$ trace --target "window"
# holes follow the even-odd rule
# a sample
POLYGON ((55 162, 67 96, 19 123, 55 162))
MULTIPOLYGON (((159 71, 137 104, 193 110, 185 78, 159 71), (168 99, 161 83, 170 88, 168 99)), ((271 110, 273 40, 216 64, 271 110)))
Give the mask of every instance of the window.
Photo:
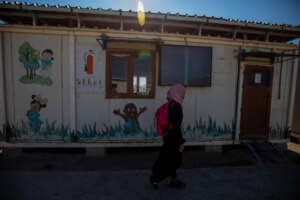
POLYGON ((269 87, 269 71, 265 69, 249 69, 248 72, 248 85, 250 86, 265 87, 269 87))
POLYGON ((109 98, 154 98, 155 80, 155 55, 153 51, 149 50, 143 50, 139 51, 107 51, 107 77, 106 96, 109 98))
POLYGON ((212 47, 194 47, 180 46, 164 45, 161 47, 160 60, 160 85, 171 85, 176 83, 180 83, 186 86, 211 86, 211 79, 212 47))

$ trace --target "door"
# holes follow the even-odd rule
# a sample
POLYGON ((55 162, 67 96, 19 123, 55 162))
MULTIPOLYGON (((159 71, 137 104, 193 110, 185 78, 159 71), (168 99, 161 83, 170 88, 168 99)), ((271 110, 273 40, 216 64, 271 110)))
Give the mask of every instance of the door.
POLYGON ((244 76, 243 88, 242 107, 240 133, 240 139, 266 140, 268 137, 269 128, 270 110, 272 88, 273 68, 269 67, 247 66, 245 67, 244 76))

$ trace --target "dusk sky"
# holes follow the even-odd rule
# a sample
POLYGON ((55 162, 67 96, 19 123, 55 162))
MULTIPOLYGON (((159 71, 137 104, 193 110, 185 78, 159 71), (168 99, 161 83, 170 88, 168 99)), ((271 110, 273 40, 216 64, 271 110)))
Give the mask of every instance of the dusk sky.
MULTIPOLYGON (((146 11, 160 12, 167 13, 167 12, 194 15, 202 15, 219 17, 243 20, 268 22, 281 24, 300 25, 300 0, 231 0, 142 0, 146 11)), ((107 9, 107 8, 137 11, 137 4, 138 0, 60 0, 19 0, 19 2, 25 2, 55 5, 66 5, 86 7, 101 8, 107 9)))

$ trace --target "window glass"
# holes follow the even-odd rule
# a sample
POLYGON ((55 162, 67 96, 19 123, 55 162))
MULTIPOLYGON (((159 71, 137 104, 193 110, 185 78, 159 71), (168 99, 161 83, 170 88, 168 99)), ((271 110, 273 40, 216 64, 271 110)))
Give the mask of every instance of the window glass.
POLYGON ((186 85, 197 86, 206 85, 210 85, 211 81, 211 50, 212 49, 208 48, 189 47, 187 52, 188 56, 188 61, 187 66, 186 68, 188 72, 187 73, 188 76, 186 85))
POLYGON ((152 56, 148 55, 147 57, 135 56, 134 55, 134 60, 133 69, 134 67, 133 74, 133 85, 134 95, 139 95, 146 96, 151 94, 152 82, 152 56))
POLYGON ((160 85, 171 85, 176 83, 180 83, 186 86, 211 86, 211 76, 212 54, 212 48, 208 47, 199 47, 177 46, 165 45, 161 47, 160 64, 160 85))
POLYGON ((154 65, 155 59, 155 53, 151 50, 129 50, 125 51, 119 50, 111 51, 107 50, 107 56, 109 59, 106 66, 106 69, 108 73, 107 79, 106 96, 108 98, 140 98, 138 97, 147 98, 154 98, 155 88, 154 81, 155 69, 154 65))
POLYGON ((269 86, 269 74, 267 70, 261 69, 249 69, 248 72, 248 85, 252 86, 267 87, 269 86))
POLYGON ((124 55, 112 54, 111 57, 111 78, 112 82, 111 83, 111 87, 112 93, 117 93, 122 94, 127 93, 128 85, 128 61, 129 57, 128 55, 124 55))
POLYGON ((168 84, 173 85, 171 84, 179 83, 184 84, 184 68, 185 64, 184 55, 184 49, 180 46, 163 46, 161 50, 161 67, 160 71, 161 77, 161 82, 163 85, 168 84))

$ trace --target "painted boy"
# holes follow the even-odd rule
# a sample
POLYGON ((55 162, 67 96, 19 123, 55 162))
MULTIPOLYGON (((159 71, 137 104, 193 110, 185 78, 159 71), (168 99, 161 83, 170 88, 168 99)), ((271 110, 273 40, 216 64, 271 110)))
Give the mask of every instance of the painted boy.
POLYGON ((46 77, 47 79, 48 77, 48 81, 47 84, 49 85, 52 83, 50 82, 52 75, 51 69, 52 67, 52 63, 54 58, 53 57, 53 51, 50 49, 46 49, 42 52, 41 63, 41 72, 40 74, 46 77))

